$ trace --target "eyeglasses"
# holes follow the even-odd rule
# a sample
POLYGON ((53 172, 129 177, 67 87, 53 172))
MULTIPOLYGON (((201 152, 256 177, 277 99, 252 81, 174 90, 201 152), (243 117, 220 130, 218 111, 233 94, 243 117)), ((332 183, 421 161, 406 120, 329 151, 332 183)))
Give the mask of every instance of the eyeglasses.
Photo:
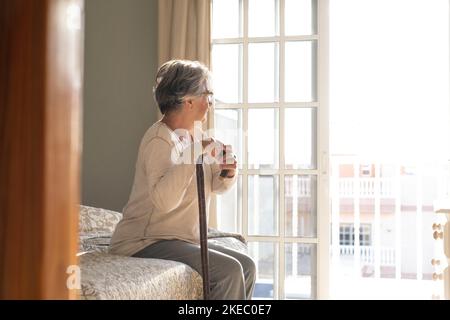
POLYGON ((209 105, 213 105, 215 99, 214 98, 214 93, 208 90, 207 90, 201 95, 205 95, 207 96, 207 100, 209 105))

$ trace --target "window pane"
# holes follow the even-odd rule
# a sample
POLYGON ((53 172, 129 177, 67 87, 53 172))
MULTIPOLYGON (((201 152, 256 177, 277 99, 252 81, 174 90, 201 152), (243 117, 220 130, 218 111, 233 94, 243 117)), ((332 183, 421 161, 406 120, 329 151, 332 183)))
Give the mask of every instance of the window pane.
POLYGON ((241 225, 242 191, 242 176, 239 176, 236 184, 230 190, 223 194, 217 196, 216 200, 217 206, 216 205, 218 224, 218 229, 222 231, 227 232, 241 233, 242 231, 241 225))
POLYGON ((258 109, 248 109, 248 167, 251 169, 271 169, 278 168, 278 110, 271 108, 262 108, 258 109))
POLYGON ((212 51, 212 67, 215 97, 218 103, 222 102, 231 103, 236 103, 241 102, 241 87, 242 80, 241 56, 242 47, 238 44, 218 44, 213 46, 212 51))
POLYGON ((225 38, 236 38, 241 36, 241 30, 242 22, 241 24, 240 0, 213 0, 212 3, 213 16, 212 33, 212 39, 225 38))
POLYGON ((220 141, 228 145, 232 145, 233 151, 237 158, 239 168, 242 168, 243 161, 242 144, 242 111, 239 109, 215 109, 214 119, 215 125, 215 137, 220 141))
POLYGON ((278 0, 249 0, 249 37, 256 37, 273 36, 278 34, 278 0))
POLYGON ((315 244, 289 243, 285 245, 285 258, 286 262, 285 279, 285 295, 286 299, 316 299, 316 294, 315 290, 317 281, 316 264, 317 250, 315 244))
POLYGON ((249 235, 278 235, 278 176, 262 175, 250 175, 248 178, 248 231, 249 235))
POLYGON ((285 49, 285 101, 290 102, 308 102, 316 100, 316 87, 315 83, 316 79, 316 69, 315 65, 316 61, 316 41, 292 41, 290 42, 286 42, 285 49))
POLYGON ((286 236, 312 237, 316 237, 317 233, 317 206, 316 208, 317 198, 316 192, 317 190, 317 177, 310 175, 287 175, 285 178, 285 198, 286 228, 285 232, 286 236))
POLYGON ((249 242, 248 246, 249 254, 254 260, 256 265, 257 271, 256 283, 254 289, 253 298, 274 298, 274 286, 276 271, 277 270, 275 262, 276 252, 276 248, 274 243, 268 242, 249 242))
POLYGON ((285 0, 285 35, 310 35, 316 33, 316 12, 317 0, 285 0))
POLYGON ((285 108, 285 167, 288 169, 314 169, 317 167, 316 162, 316 108, 285 108))
POLYGON ((248 63, 248 100, 250 103, 265 102, 274 102, 278 101, 278 45, 275 43, 251 43, 248 47, 248 52, 249 56, 248 63))

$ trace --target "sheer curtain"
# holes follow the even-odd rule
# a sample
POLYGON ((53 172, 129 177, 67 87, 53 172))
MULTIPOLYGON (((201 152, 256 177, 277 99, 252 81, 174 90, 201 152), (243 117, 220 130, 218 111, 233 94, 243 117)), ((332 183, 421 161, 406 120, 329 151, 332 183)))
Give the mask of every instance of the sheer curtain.
POLYGON ((159 19, 158 24, 158 61, 160 65, 166 61, 177 58, 182 59, 196 60, 200 61, 209 67, 210 65, 210 0, 159 0, 158 5, 158 15, 159 19))
MULTIPOLYGON (((200 61, 210 68, 211 38, 210 22, 211 17, 210 10, 210 0, 158 0, 158 65, 172 59, 183 59, 200 61)), ((215 198, 211 198, 209 226, 216 227, 217 223, 215 205, 215 198)), ((214 113, 212 109, 209 114, 207 123, 203 129, 209 129, 213 128, 214 121, 213 117, 214 113)), ((159 118, 161 115, 158 110, 159 118)))
MULTIPOLYGON (((178 59, 197 60, 203 63, 210 69, 210 55, 211 51, 210 34, 210 0, 158 0, 158 65, 172 59, 178 59)), ((207 128, 213 128, 213 112, 211 112, 208 119, 207 128)))

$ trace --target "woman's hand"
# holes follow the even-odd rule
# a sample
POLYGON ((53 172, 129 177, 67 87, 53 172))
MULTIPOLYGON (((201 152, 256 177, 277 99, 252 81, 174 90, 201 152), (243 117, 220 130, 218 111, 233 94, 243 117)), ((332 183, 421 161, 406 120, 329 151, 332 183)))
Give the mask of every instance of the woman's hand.
POLYGON ((230 145, 224 145, 224 149, 223 150, 221 159, 220 168, 222 171, 222 173, 224 169, 227 172, 226 177, 231 178, 235 176, 237 168, 237 162, 236 157, 233 152, 232 150, 232 146, 230 145))
MULTIPOLYGON (((204 151, 207 151, 211 146, 215 147, 211 144, 217 143, 221 143, 216 140, 212 138, 207 138, 209 139, 202 140, 202 146, 204 151)), ((214 152, 214 149, 213 150, 214 152)))
POLYGON ((218 163, 221 170, 222 171, 226 169, 227 173, 226 177, 232 178, 236 174, 237 164, 236 156, 234 154, 232 150, 232 145, 226 145, 219 141, 212 138, 208 138, 210 139, 203 140, 202 143, 203 150, 205 154, 213 159, 215 163, 218 163))

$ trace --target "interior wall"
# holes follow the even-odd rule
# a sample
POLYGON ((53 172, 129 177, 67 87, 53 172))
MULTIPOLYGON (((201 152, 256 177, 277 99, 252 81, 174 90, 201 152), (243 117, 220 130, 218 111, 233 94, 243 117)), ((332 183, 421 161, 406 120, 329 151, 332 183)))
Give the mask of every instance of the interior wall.
POLYGON ((157 68, 157 0, 88 0, 85 5, 85 52, 83 130, 82 189, 82 204, 121 211, 128 200, 134 176, 135 163, 140 139, 147 129, 157 118, 156 106, 152 94, 153 79, 157 68))

